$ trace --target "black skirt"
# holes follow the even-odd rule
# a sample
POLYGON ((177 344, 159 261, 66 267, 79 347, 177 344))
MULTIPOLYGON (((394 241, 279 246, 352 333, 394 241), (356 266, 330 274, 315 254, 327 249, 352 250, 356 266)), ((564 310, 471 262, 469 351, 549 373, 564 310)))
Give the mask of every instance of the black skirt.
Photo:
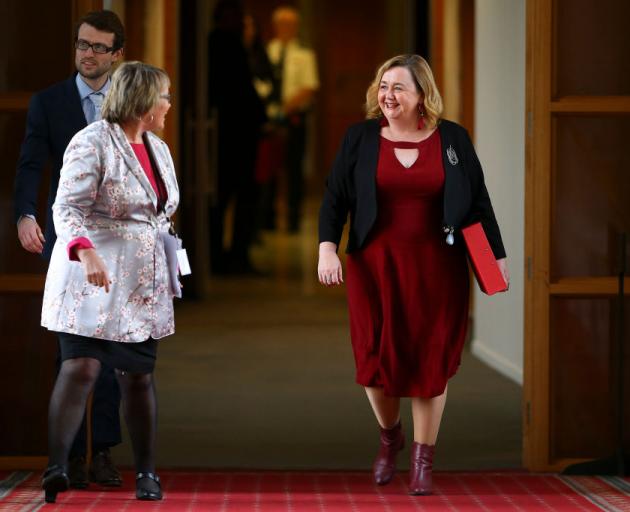
POLYGON ((78 335, 58 332, 61 360, 85 357, 99 360, 103 365, 130 373, 153 373, 157 354, 158 341, 151 338, 143 342, 136 343, 122 342, 86 337, 78 335))

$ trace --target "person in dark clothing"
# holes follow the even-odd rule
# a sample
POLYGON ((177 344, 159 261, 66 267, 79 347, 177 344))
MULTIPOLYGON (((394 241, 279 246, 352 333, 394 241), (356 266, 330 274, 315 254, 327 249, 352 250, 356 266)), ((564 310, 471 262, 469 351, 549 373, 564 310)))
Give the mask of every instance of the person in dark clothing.
MULTIPOLYGON (((275 229, 275 190, 277 186, 277 176, 284 163, 284 154, 283 131, 276 123, 268 122, 262 128, 257 151, 257 159, 255 167, 255 177, 258 199, 254 238, 258 240, 259 231, 263 229, 275 229)), ((281 85, 278 81, 268 57, 266 49, 261 37, 258 25, 252 15, 246 15, 244 19, 244 43, 249 59, 249 63, 253 78, 254 87, 266 109, 279 97, 281 85)))
MULTIPOLYGON (((104 10, 89 13, 79 20, 75 29, 75 63, 77 71, 73 76, 34 95, 31 99, 28 111, 26 131, 17 166, 14 195, 15 218, 20 242, 25 250, 39 254, 49 262, 56 238, 51 209, 56 196, 63 156, 69 141, 79 131, 100 118, 100 106, 110 85, 109 73, 112 67, 123 55, 124 28, 116 13, 104 10), (50 159, 51 172, 46 215, 45 236, 38 223, 37 198, 44 169, 50 159)), ((84 420, 71 448, 68 472, 71 486, 75 488, 86 488, 90 481, 107 486, 118 486, 122 484, 121 476, 111 460, 109 449, 121 442, 119 411, 121 396, 113 369, 103 366, 95 387, 92 414, 92 460, 88 475, 86 464, 86 424, 84 420)), ((56 363, 59 370, 59 355, 56 363)))
POLYGON ((255 88, 264 103, 272 90, 272 82, 274 79, 272 66, 267 55, 265 46, 260 34, 259 27, 254 17, 248 14, 244 16, 243 42, 248 56, 248 62, 253 79, 255 88))
POLYGON ((214 204, 210 207, 210 242, 211 268, 214 273, 250 273, 254 271, 249 256, 249 251, 253 238, 256 202, 256 189, 254 175, 257 145, 261 127, 266 118, 263 104, 254 87, 247 53, 243 44, 243 12, 240 2, 232 0, 222 0, 217 5, 214 12, 215 27, 208 39, 209 71, 209 106, 216 111, 218 136, 217 175, 217 193, 214 204), (230 249, 224 249, 223 245, 225 214, 231 199, 235 204, 232 236, 230 249))

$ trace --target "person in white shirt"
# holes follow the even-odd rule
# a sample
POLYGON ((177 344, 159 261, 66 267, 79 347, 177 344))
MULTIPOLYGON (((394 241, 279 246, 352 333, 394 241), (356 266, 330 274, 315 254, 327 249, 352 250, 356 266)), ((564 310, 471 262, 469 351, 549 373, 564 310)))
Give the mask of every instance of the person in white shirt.
POLYGON ((267 52, 274 71, 275 86, 269 99, 268 116, 277 123, 286 126, 287 130, 285 165, 287 172, 289 219, 288 217, 289 231, 296 232, 299 228, 303 190, 303 160, 306 144, 306 115, 312 105, 315 94, 319 87, 319 81, 315 53, 310 49, 303 47, 297 39, 300 18, 297 9, 287 6, 282 6, 274 10, 272 20, 276 37, 268 43, 267 52))

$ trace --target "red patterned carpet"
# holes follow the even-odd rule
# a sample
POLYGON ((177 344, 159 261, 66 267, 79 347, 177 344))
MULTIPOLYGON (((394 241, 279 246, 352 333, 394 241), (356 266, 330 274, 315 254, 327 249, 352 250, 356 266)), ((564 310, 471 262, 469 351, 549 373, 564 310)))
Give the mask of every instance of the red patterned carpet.
POLYGON ((613 477, 567 477, 549 474, 541 475, 516 472, 490 473, 441 472, 435 475, 435 495, 426 497, 411 497, 406 494, 406 474, 400 474, 389 486, 379 487, 372 485, 369 473, 277 472, 211 472, 161 471, 165 499, 161 502, 139 502, 134 499, 132 473, 124 473, 125 487, 114 490, 106 490, 93 485, 89 490, 67 492, 59 495, 57 504, 45 506, 39 484, 39 475, 27 472, 0 472, 0 510, 25 512, 38 510, 53 511, 135 511, 139 510, 239 512, 244 511, 267 512, 327 512, 348 511, 352 512, 463 511, 630 511, 630 480, 613 477))

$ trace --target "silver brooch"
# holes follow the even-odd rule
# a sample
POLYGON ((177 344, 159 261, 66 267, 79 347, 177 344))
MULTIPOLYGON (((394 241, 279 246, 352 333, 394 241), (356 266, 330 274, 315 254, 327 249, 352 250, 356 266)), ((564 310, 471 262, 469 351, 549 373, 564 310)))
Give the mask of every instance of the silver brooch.
POLYGON ((447 234, 446 239, 446 244, 451 246, 454 245, 454 227, 450 226, 444 226, 443 231, 447 234))
POLYGON ((459 160, 455 151, 450 144, 447 150, 447 156, 450 163, 450 164, 454 166, 457 165, 459 160))

